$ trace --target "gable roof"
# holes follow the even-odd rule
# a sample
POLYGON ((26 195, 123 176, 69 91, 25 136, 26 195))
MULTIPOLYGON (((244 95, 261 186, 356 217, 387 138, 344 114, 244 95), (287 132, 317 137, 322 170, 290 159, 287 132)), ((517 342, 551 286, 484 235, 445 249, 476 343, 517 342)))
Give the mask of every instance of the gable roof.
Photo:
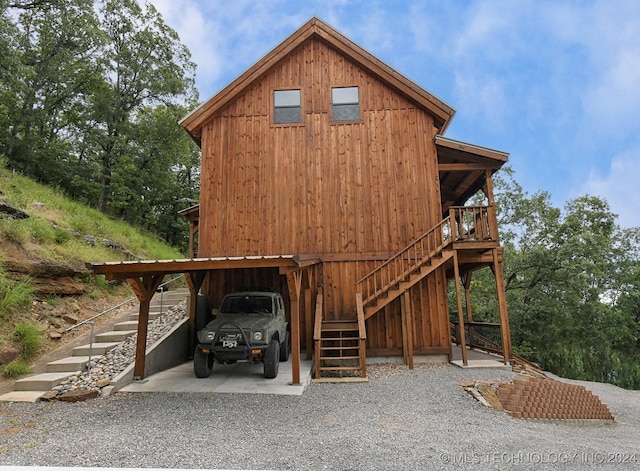
POLYGON ((222 90, 183 118, 180 123, 198 143, 201 136, 202 128, 212 114, 224 106, 240 93, 301 44, 311 38, 318 39, 327 43, 379 79, 406 96, 421 106, 434 116, 434 122, 442 134, 456 111, 455 110, 354 43, 340 33, 314 16, 300 28, 222 90))

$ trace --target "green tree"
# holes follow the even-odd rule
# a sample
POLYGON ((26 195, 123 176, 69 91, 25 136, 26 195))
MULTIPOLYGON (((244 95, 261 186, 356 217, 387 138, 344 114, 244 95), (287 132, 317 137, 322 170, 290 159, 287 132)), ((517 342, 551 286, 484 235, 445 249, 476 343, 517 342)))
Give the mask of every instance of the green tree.
POLYGON ((8 165, 40 181, 60 188, 75 198, 96 206, 112 215, 157 232, 170 243, 185 244, 186 232, 185 221, 175 215, 175 211, 197 197, 198 185, 199 151, 176 122, 196 105, 197 95, 193 81, 194 66, 190 61, 190 53, 152 5, 141 6, 134 0, 56 0, 12 1, 0 0, 0 154, 6 154, 8 165))
POLYGON ((506 172, 507 179, 497 181, 497 201, 505 253, 504 272, 514 350, 539 363, 543 368, 569 378, 611 382, 625 387, 640 388, 638 341, 639 336, 638 301, 638 229, 622 230, 616 223, 616 218, 605 201, 594 196, 583 196, 568 202, 562 210, 552 206, 548 193, 540 192, 529 197, 512 178, 512 173, 506 172))
POLYGON ((95 88, 93 96, 93 126, 87 131, 86 140, 94 144, 95 157, 101 169, 97 206, 102 210, 118 210, 121 205, 118 200, 127 193, 126 188, 112 188, 114 172, 122 160, 123 168, 128 168, 135 152, 130 145, 137 132, 135 128, 139 117, 145 107, 160 104, 174 104, 180 101, 194 103, 197 97, 193 84, 194 65, 191 61, 188 49, 180 43, 177 33, 165 24, 162 17, 152 5, 148 4, 143 10, 135 0, 105 0, 101 9, 102 27, 110 39, 102 54, 104 70, 101 83, 95 88))
POLYGON ((50 0, 34 2, 14 2, 2 11, 3 29, 9 33, 7 41, 10 49, 8 74, 3 79, 2 101, 5 106, 5 119, 8 123, 6 135, 2 135, 1 150, 8 158, 12 166, 44 182, 64 186, 70 173, 69 166, 74 162, 73 147, 73 130, 83 118, 82 113, 98 70, 96 60, 103 38, 99 31, 97 20, 91 0, 50 0), (8 10, 17 10, 11 17, 8 10))
POLYGON ((125 218, 129 215, 135 215, 133 223, 157 234, 171 244, 186 250, 188 243, 188 224, 186 220, 175 215, 177 211, 193 204, 198 199, 199 183, 199 149, 187 134, 175 123, 188 112, 185 107, 177 105, 161 105, 154 107, 148 107, 140 110, 135 131, 130 142, 131 154, 121 159, 120 164, 113 174, 113 187, 122 191, 111 202, 112 209, 121 217, 125 218))

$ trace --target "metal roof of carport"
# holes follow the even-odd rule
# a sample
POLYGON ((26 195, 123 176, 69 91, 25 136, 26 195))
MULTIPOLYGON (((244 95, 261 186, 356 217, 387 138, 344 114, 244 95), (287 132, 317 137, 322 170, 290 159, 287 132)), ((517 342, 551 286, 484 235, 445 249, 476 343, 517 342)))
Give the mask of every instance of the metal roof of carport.
MULTIPOLYGON (((140 302, 134 373, 134 377, 140 379, 144 378, 144 371, 146 355, 146 341, 149 317, 149 306, 152 298, 166 274, 184 273, 193 300, 199 291, 207 272, 215 270, 249 268, 279 268, 280 274, 287 276, 290 298, 292 358, 292 384, 300 384, 300 307, 299 303, 302 269, 320 262, 317 257, 308 257, 297 255, 269 255, 264 256, 212 257, 206 258, 167 260, 149 260, 87 263, 86 266, 96 274, 102 274, 109 280, 127 280, 134 291, 140 302)), ((195 333, 195 303, 191 303, 189 312, 190 342, 190 349, 194 348, 193 341, 195 333)))

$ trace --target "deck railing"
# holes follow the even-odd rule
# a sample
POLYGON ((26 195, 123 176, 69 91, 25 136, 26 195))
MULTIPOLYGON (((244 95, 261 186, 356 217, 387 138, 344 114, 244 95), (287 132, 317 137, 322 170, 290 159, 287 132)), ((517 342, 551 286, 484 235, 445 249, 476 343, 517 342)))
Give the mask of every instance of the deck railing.
POLYGON ((433 228, 356 282, 356 292, 362 293, 364 306, 405 279, 412 273, 424 265, 433 257, 438 255, 450 242, 465 241, 490 240, 495 238, 490 215, 490 207, 480 206, 451 207, 448 216, 433 228))
POLYGON ((492 224, 489 211, 490 207, 482 206, 465 206, 463 207, 452 207, 449 211, 449 219, 454 222, 455 236, 455 241, 474 240, 491 240, 495 239, 492 228, 492 224))
MULTIPOLYGON (((478 348, 489 352, 503 354, 502 341, 500 329, 500 324, 496 323, 474 322, 465 322, 464 326, 465 332, 465 338, 468 346, 472 348, 478 348)), ((459 324, 456 322, 452 324, 452 335, 456 343, 460 344, 460 337, 459 324)))

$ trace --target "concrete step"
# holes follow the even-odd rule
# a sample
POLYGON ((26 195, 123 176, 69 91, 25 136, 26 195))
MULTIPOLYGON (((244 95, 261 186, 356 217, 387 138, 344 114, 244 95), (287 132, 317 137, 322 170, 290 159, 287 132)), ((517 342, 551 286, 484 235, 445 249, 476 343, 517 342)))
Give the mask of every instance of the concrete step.
MULTIPOLYGON (((102 355, 117 346, 119 342, 104 342, 102 343, 93 343, 91 350, 91 355, 94 356, 98 355, 102 355)), ((75 347, 72 352, 72 356, 89 356, 90 346, 91 345, 87 344, 81 346, 75 347)))
POLYGON ((37 402, 40 398, 46 391, 13 391, 8 393, 7 393, 0 396, 0 402, 26 402, 33 403, 37 402))
POLYGON ((122 342, 131 336, 137 333, 137 330, 124 331, 121 330, 117 331, 112 331, 99 334, 95 335, 95 341, 99 343, 116 342, 122 342))
POLYGON ((182 301, 186 298, 186 294, 179 294, 169 295, 165 294, 162 298, 158 295, 156 295, 150 300, 150 305, 157 305, 164 304, 162 305, 173 304, 177 304, 182 301))
POLYGON ((156 292, 152 298, 151 302, 163 300, 174 300, 181 301, 186 298, 189 294, 189 289, 184 291, 165 291, 164 293, 156 292))
POLYGON ((50 362, 47 364, 46 371, 50 373, 59 372, 70 372, 83 371, 86 367, 89 360, 89 356, 71 356, 73 357, 62 358, 62 359, 50 362))
POLYGON ((115 331, 129 331, 133 330, 135 331, 137 330, 138 322, 136 321, 125 321, 116 324, 115 323, 113 327, 115 331))
POLYGON ((45 392, 48 391, 70 376, 73 373, 65 372, 56 372, 52 373, 44 373, 38 374, 16 381, 14 388, 17 391, 41 391, 45 392))
MULTIPOLYGON (((159 311, 157 312, 150 312, 149 315, 149 320, 153 320, 160 316, 161 313, 159 311)), ((136 313, 129 316, 129 320, 138 322, 137 321, 139 317, 139 313, 136 312, 136 313)))

